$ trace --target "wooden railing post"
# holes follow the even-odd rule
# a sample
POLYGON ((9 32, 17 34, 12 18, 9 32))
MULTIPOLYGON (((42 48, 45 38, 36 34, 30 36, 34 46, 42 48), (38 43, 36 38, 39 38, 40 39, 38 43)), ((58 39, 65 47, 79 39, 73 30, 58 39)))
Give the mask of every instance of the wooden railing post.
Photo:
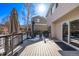
POLYGON ((10 43, 11 55, 13 55, 13 35, 10 37, 11 39, 10 43))
POLYGON ((23 33, 21 33, 21 43, 23 43, 23 33))
POLYGON ((8 36, 5 36, 5 46, 4 51, 5 49, 5 56, 8 52, 9 48, 8 40, 8 36))
POLYGON ((16 40, 15 40, 16 37, 15 37, 17 35, 17 37, 19 37, 19 39, 18 40, 20 40, 18 43, 23 43, 24 38, 22 37, 27 34, 26 33, 16 33, 16 34, 3 35, 3 36, 0 36, 0 38, 4 38, 4 50, 5 50, 4 55, 9 55, 10 54, 10 55, 13 55, 14 54, 14 50, 18 45, 15 46, 15 44, 14 43, 16 40), (15 40, 15 41, 14 40, 15 40), (9 52, 10 52, 10 53, 9 52), (8 54, 9 53, 9 54, 8 54))

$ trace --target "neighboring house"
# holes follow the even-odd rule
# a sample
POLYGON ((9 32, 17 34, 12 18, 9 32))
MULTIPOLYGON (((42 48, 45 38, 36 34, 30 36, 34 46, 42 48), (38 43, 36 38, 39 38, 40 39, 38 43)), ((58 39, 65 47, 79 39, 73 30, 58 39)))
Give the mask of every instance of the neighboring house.
POLYGON ((4 26, 3 29, 3 31, 5 34, 8 33, 8 27, 4 26))
MULTIPOLYGON (((74 4, 76 3, 58 3, 58 6, 55 8, 53 13, 49 16, 48 17, 49 12, 47 15, 47 20, 49 20, 48 23, 50 23, 51 29, 51 33, 52 37, 54 37, 64 42, 72 44, 72 43, 77 44, 79 44, 79 40, 78 42, 79 36, 79 4, 78 3, 74 4)), ((53 6, 52 8, 54 8, 53 6)), ((73 44, 73 46, 74 46, 74 45, 73 44)))
POLYGON ((3 24, 0 24, 0 34, 2 34, 3 30, 3 24))
POLYGON ((8 33, 8 27, 6 25, 2 24, 0 24, 0 34, 3 34, 8 33))
POLYGON ((47 31, 48 30, 47 21, 44 17, 40 16, 34 16, 36 17, 32 17, 32 21, 34 21, 34 31, 42 31, 40 32, 47 31))
POLYGON ((21 32, 26 32, 27 31, 27 27, 24 25, 20 25, 20 27, 19 27, 21 32))

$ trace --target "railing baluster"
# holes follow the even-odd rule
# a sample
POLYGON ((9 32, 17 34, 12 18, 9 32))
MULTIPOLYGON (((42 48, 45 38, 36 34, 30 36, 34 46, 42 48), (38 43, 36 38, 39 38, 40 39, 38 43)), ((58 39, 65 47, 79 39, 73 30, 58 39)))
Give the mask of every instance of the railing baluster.
POLYGON ((14 49, 19 45, 24 42, 22 41, 27 38, 25 38, 26 33, 15 33, 17 34, 12 34, 0 36, 0 38, 4 38, 4 42, 5 40, 4 45, 4 52, 5 50, 4 55, 13 55, 14 53, 14 49), (18 42, 15 41, 18 40, 18 42))

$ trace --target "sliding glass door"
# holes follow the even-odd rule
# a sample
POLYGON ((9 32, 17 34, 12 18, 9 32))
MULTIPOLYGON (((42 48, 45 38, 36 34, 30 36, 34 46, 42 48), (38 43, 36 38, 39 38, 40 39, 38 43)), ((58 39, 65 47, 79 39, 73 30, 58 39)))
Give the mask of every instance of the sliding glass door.
POLYGON ((63 41, 64 41, 73 45, 77 47, 79 47, 79 19, 77 20, 75 20, 68 23, 70 24, 64 23, 62 27, 63 27, 62 31, 63 30, 62 34, 63 36, 62 35, 63 41))
POLYGON ((70 43, 75 46, 79 47, 79 20, 75 20, 75 21, 70 22, 70 38, 71 42, 70 43))

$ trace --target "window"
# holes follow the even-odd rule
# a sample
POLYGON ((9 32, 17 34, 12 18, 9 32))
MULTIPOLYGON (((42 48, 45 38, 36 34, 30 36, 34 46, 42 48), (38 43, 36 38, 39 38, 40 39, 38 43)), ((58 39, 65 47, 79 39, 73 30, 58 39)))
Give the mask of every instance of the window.
POLYGON ((79 20, 75 20, 75 21, 70 22, 70 40, 72 45, 79 47, 79 20))
POLYGON ((38 24, 40 21, 40 19, 37 19, 38 24))
POLYGON ((56 3, 56 9, 58 7, 58 3, 56 3))
POLYGON ((65 23, 63 25, 63 41, 68 42, 68 25, 69 24, 65 23))

